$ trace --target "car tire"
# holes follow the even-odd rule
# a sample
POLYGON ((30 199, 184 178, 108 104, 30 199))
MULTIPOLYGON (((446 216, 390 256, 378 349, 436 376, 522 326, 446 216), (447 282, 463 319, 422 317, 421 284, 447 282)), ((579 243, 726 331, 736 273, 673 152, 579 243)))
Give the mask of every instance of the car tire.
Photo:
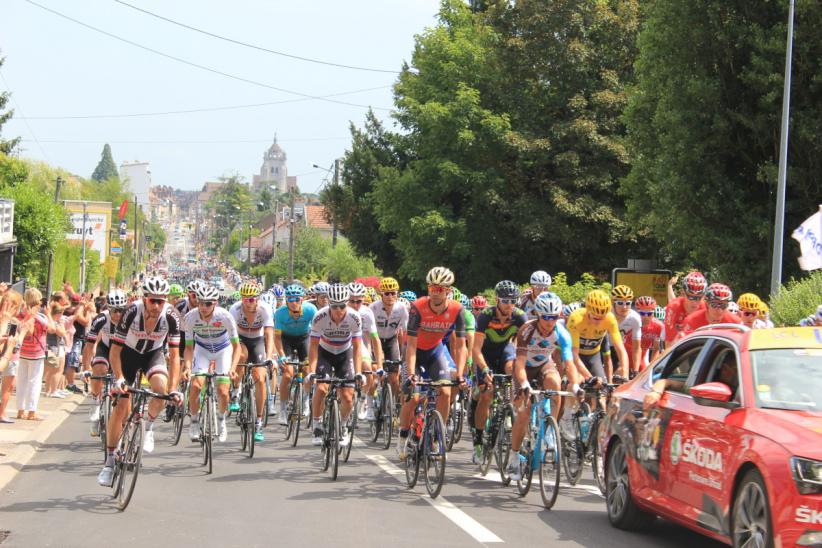
POLYGON ((629 478, 627 457, 623 443, 617 439, 607 453, 606 488, 606 507, 610 523, 617 528, 630 531, 638 531, 646 528, 654 522, 656 516, 639 508, 633 499, 629 478))
POLYGON ((762 477, 757 469, 751 469, 744 475, 735 492, 731 517, 731 539, 734 547, 745 546, 754 537, 754 545, 761 545, 767 548, 774 548, 773 529, 768 494, 762 477), (756 539, 764 541, 764 545, 756 543, 756 539))

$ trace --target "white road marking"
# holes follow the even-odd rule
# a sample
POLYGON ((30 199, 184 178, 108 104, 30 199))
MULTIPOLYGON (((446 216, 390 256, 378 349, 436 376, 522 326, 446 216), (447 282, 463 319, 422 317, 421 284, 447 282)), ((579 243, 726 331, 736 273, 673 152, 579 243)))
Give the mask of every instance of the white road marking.
MULTIPOLYGON (((504 541, 442 496, 434 499, 420 493, 419 496, 456 525, 467 533, 479 543, 500 543, 504 541)), ((367 458, 376 464, 384 471, 395 478, 401 483, 405 484, 405 472, 380 454, 364 454, 367 458)))
MULTIPOLYGON (((604 499, 604 497, 598 487, 584 484, 578 484, 574 486, 570 485, 571 484, 560 482, 560 488, 563 489, 583 491, 590 494, 596 495, 604 499)), ((479 474, 476 474, 470 477, 477 479, 480 479, 500 484, 498 475, 492 476, 483 476, 479 474)), ((538 483, 538 478, 533 478, 532 483, 538 483)))

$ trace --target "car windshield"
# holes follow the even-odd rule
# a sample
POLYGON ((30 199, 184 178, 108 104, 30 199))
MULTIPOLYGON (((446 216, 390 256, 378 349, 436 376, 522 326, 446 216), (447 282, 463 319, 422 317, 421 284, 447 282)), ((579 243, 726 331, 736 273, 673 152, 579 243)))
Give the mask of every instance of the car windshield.
POLYGON ((763 408, 813 411, 822 413, 822 350, 814 349, 774 349, 766 350, 750 351, 757 406, 763 408))

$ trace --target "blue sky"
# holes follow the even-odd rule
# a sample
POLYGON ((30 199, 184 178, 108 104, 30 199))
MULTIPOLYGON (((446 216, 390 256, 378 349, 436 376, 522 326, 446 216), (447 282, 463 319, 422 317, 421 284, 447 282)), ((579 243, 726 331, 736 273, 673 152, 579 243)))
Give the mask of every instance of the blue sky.
MULTIPOLYGON (((349 121, 361 126, 368 105, 389 124, 395 73, 357 70, 302 61, 225 42, 152 17, 114 0, 30 0, 45 7, 119 37, 205 67, 264 85, 243 82, 178 62, 121 41, 55 15, 25 0, 4 0, 0 22, 0 54, 7 59, 0 71, 0 89, 14 93, 8 106, 15 109, 15 117, 3 127, 3 137, 23 137, 21 156, 45 161, 88 178, 99 159, 104 142, 111 144, 116 164, 137 160, 151 162, 153 182, 191 190, 220 176, 238 173, 249 180, 259 169, 265 151, 275 135, 288 156, 289 175, 298 175, 302 191, 315 191, 328 175, 311 164, 329 166, 349 147, 349 121), (290 100, 276 105, 169 115, 71 119, 42 119, 48 117, 122 115, 249 105, 290 100), (333 98, 353 105, 310 99, 263 86, 275 87, 314 97, 370 89, 333 98)), ((397 72, 413 51, 414 36, 434 24, 439 0, 305 1, 122 0, 127 3, 184 24, 267 49, 328 62, 397 72)))

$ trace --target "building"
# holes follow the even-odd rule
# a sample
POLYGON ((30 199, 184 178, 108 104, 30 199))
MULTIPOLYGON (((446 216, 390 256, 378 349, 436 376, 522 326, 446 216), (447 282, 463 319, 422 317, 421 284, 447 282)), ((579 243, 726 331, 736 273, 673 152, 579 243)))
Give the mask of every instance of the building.
POLYGON ((259 191, 267 185, 274 187, 280 195, 296 187, 297 182, 295 177, 289 177, 287 174, 287 156, 285 152, 278 144, 276 134, 273 143, 265 152, 259 174, 252 175, 252 187, 255 192, 259 191))
POLYGON ((150 192, 152 185, 151 173, 148 162, 134 161, 136 162, 123 162, 119 169, 119 176, 121 181, 125 182, 129 185, 132 195, 136 196, 137 204, 147 213, 148 205, 150 202, 150 192))

